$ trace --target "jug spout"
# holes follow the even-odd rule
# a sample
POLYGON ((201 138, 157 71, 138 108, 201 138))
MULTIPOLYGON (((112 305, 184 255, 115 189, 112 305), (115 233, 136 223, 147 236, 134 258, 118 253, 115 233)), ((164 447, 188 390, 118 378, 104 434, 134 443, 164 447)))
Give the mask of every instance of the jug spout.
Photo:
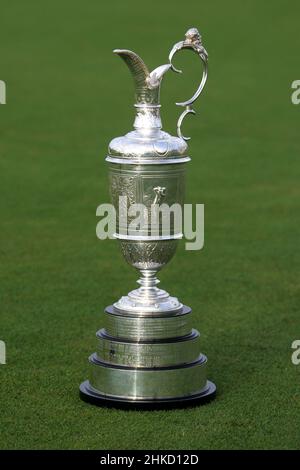
POLYGON ((150 73, 147 67, 141 58, 135 53, 129 50, 123 49, 115 49, 113 52, 119 55, 124 61, 128 67, 133 77, 135 88, 135 105, 159 105, 159 96, 161 80, 166 72, 171 68, 171 64, 167 64, 159 66, 150 73))

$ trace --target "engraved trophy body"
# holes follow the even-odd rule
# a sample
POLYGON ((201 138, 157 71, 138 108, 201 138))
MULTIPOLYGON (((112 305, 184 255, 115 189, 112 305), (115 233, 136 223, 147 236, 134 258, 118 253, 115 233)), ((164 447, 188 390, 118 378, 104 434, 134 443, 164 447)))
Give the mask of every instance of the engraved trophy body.
POLYGON ((202 44, 201 37, 196 29, 192 28, 186 34, 185 39, 174 46, 169 57, 169 63, 158 67, 150 73, 141 58, 129 50, 114 50, 128 66, 134 80, 136 117, 134 123, 134 130, 124 136, 113 139, 109 146, 108 161, 111 199, 117 214, 117 228, 115 236, 119 241, 125 260, 140 272, 139 287, 105 309, 102 329, 97 332, 97 352, 90 356, 90 379, 80 384, 81 399, 100 405, 144 407, 177 406, 205 401, 215 395, 216 386, 206 378, 206 357, 200 353, 199 333, 191 327, 191 309, 158 287, 157 273, 173 256, 182 233, 174 221, 165 228, 160 219, 155 227, 151 221, 154 209, 184 204, 185 168, 190 159, 187 153, 187 138, 181 134, 181 124, 187 114, 194 113, 192 104, 199 96, 205 84, 207 76, 207 53, 202 44), (161 130, 159 95, 162 78, 168 70, 179 72, 172 64, 172 56, 184 47, 193 50, 202 60, 204 67, 201 83, 191 100, 177 104, 186 108, 178 120, 178 138, 161 130), (128 209, 137 205, 143 206, 145 220, 137 234, 127 230, 136 215, 128 209))

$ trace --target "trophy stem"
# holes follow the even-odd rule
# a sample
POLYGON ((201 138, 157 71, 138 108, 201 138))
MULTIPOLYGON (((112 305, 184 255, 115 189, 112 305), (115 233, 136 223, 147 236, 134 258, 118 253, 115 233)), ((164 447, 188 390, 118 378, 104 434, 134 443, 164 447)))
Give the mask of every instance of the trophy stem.
MULTIPOLYGON (((145 303, 152 304, 158 300, 162 293, 165 295, 167 294, 165 291, 161 290, 156 287, 161 281, 156 277, 157 271, 155 270, 140 270, 141 276, 137 282, 141 287, 133 292, 140 297, 144 299, 145 303)), ((131 295, 132 293, 128 294, 131 295)))
POLYGON ((156 278, 157 271, 153 270, 140 270, 141 275, 142 275, 138 281, 136 282, 141 286, 139 290, 144 292, 146 296, 147 294, 151 295, 151 293, 155 292, 158 290, 156 286, 160 283, 159 279, 156 278))

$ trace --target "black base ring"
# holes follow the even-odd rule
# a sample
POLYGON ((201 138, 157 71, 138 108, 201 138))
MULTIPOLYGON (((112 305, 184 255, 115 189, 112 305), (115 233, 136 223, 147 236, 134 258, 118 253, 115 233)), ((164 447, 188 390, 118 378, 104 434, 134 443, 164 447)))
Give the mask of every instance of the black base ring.
POLYGON ((80 398, 84 401, 97 406, 118 408, 123 409, 131 409, 142 410, 182 408, 200 405, 204 404, 212 400, 216 395, 216 387, 214 383, 210 381, 207 381, 207 386, 204 392, 189 396, 169 399, 137 400, 124 398, 112 397, 96 392, 90 389, 88 380, 80 384, 80 398))

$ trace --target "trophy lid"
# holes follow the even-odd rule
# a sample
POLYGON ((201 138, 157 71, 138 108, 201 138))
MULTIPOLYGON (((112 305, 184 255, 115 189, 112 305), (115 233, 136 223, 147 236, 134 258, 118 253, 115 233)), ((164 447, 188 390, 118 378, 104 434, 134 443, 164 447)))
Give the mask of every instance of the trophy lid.
POLYGON ((124 49, 117 49, 113 51, 122 58, 128 67, 133 77, 135 89, 135 102, 136 114, 134 124, 134 130, 123 136, 115 138, 110 142, 106 161, 115 163, 136 164, 152 164, 181 163, 191 160, 187 154, 188 147, 186 141, 190 139, 181 134, 181 125, 185 116, 190 113, 196 114, 191 105, 198 97, 202 91, 207 77, 207 53, 202 45, 201 36, 196 28, 191 28, 186 33, 185 40, 175 44, 169 56, 169 64, 162 65, 150 72, 141 58, 134 52, 124 49), (181 73, 172 65, 172 56, 182 48, 189 48, 198 54, 204 64, 204 70, 201 82, 196 92, 190 100, 176 104, 186 108, 181 115, 177 124, 178 137, 173 136, 161 130, 160 105, 159 99, 161 82, 165 73, 170 70, 181 73))

